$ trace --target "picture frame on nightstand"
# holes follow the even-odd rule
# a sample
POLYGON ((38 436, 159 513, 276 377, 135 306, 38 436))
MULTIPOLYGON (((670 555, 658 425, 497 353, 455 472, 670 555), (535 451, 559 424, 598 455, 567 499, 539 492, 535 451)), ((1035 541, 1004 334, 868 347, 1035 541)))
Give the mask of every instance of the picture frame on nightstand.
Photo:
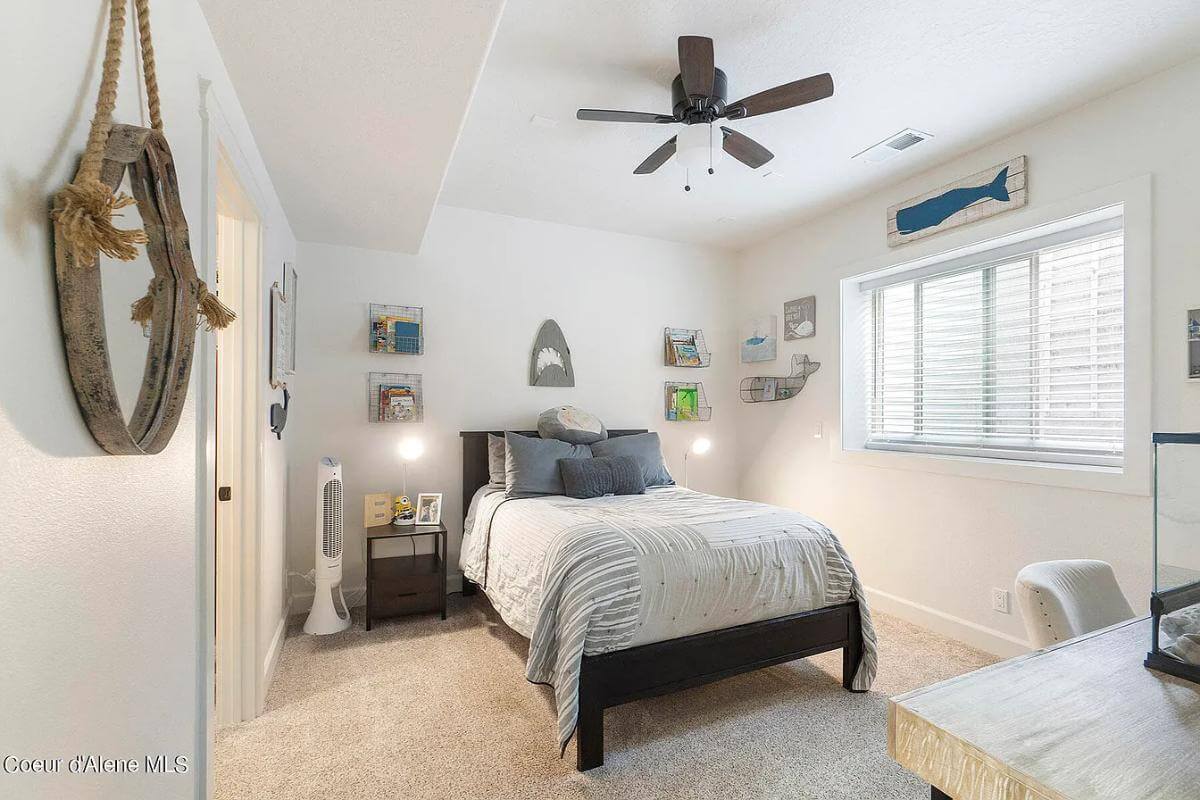
POLYGON ((417 498, 416 509, 416 525, 440 525, 442 513, 442 493, 420 493, 417 498))

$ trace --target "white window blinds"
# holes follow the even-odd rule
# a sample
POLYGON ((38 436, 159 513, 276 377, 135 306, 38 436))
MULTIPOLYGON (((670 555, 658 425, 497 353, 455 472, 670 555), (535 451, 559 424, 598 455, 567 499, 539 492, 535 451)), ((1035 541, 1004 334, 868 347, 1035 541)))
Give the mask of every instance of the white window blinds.
POLYGON ((1121 218, 981 253, 940 266, 862 283, 869 303, 865 367, 867 447, 1080 464, 1121 465, 1124 448, 1124 280, 1121 218))

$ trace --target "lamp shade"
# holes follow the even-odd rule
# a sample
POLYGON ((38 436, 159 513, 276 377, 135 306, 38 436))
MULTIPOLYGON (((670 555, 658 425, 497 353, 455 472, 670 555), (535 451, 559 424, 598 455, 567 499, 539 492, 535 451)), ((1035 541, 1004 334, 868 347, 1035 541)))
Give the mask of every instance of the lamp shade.
POLYGON ((710 124, 698 123, 684 126, 676 136, 676 161, 687 169, 705 169, 718 163, 725 154, 718 139, 719 131, 710 124))
POLYGON ((711 440, 705 437, 698 437, 691 443, 691 452, 696 455, 699 456, 706 454, 711 449, 712 445, 711 440))
POLYGON ((398 448, 399 454, 402 459, 406 461, 413 461, 421 457, 425 450, 423 442, 419 439, 414 437, 409 437, 401 440, 398 448))

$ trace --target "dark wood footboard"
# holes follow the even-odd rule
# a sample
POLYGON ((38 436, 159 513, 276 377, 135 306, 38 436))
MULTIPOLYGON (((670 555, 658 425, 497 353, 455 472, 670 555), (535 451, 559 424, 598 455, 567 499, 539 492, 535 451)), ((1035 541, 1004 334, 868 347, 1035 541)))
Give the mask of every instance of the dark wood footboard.
POLYGON ((604 764, 603 709, 639 699, 670 693, 746 672, 833 650, 843 649, 843 686, 849 691, 863 653, 859 604, 853 601, 830 607, 614 652, 582 658, 577 731, 577 767, 581 772, 604 764))

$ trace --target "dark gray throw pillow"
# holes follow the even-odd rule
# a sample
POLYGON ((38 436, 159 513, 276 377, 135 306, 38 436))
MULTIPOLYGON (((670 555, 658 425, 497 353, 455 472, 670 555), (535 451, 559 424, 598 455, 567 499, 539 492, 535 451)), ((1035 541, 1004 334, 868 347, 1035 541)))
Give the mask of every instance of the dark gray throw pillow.
POLYGON ((573 498, 584 499, 599 497, 606 495, 627 495, 644 493, 645 485, 640 462, 632 456, 619 456, 587 459, 562 459, 558 462, 566 495, 573 498))
POLYGON ((506 482, 506 447, 504 437, 488 433, 489 483, 498 487, 504 487, 506 482))
POLYGON ((593 455, 587 445, 574 445, 551 439, 543 439, 512 433, 505 433, 506 453, 505 493, 509 497, 526 497, 540 495, 561 495, 564 491, 558 464, 560 459, 590 459, 593 455))
POLYGON ((675 484, 666 467, 662 453, 660 438, 657 433, 650 433, 616 436, 591 444, 592 453, 596 457, 631 456, 637 459, 641 465, 646 487, 675 484))

